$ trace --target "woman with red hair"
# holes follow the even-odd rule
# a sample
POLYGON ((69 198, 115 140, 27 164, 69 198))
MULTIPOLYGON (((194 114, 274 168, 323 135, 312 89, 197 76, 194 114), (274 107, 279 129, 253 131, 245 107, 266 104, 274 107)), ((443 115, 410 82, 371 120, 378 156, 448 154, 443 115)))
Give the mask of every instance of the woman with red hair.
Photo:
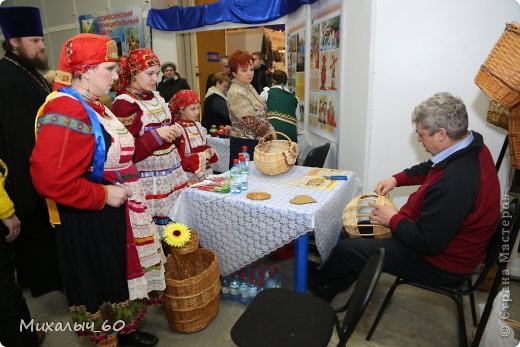
MULTIPOLYGON (((227 95, 227 100, 229 115, 232 125, 230 133, 230 160, 229 167, 231 168, 233 161, 242 151, 243 146, 247 146, 247 150, 252 161, 253 157, 255 147, 263 136, 270 132, 274 131, 267 117, 267 107, 265 102, 260 97, 254 87, 250 84, 253 78, 254 73, 253 66, 253 58, 249 53, 237 50, 230 56, 228 61, 231 72, 234 77, 227 95)), ((274 138, 274 133, 270 138, 274 138)))
POLYGON ((89 336, 94 343, 105 346, 153 346, 159 339, 151 334, 137 331, 136 327, 146 314, 148 303, 161 303, 165 282, 162 250, 156 227, 148 210, 137 170, 132 161, 134 150, 134 139, 113 113, 100 102, 99 98, 107 94, 118 77, 117 72, 118 53, 116 42, 107 37, 93 34, 79 34, 66 41, 62 49, 54 87, 59 90, 49 96, 37 115, 37 141, 31 157, 31 174, 35 189, 47 199, 51 221, 56 227, 56 238, 61 276, 76 332, 81 336, 89 336))

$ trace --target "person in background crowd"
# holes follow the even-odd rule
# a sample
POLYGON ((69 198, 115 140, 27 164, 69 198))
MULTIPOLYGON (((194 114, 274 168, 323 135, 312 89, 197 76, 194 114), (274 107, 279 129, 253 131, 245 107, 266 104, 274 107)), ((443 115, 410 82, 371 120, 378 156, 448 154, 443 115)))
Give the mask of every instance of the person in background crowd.
POLYGON ((212 85, 207 92, 205 98, 202 119, 202 125, 209 131, 212 125, 220 126, 221 125, 231 125, 227 104, 227 96, 226 96, 230 83, 230 78, 222 72, 217 72, 213 77, 212 85))
MULTIPOLYGON (((284 85, 287 83, 287 74, 281 70, 275 70, 272 76, 272 87, 265 90, 259 95, 267 102, 268 117, 269 121, 276 131, 283 133, 289 137, 292 141, 297 143, 297 120, 299 116, 298 98, 284 85)), ((279 135, 278 138, 284 140, 285 138, 279 135)))
POLYGON ((255 52, 251 54, 253 63, 254 75, 251 83, 259 95, 264 89, 264 87, 271 87, 271 77, 269 76, 267 68, 265 64, 264 55, 260 52, 255 52))
POLYGON ((15 259, 12 243, 21 234, 21 225, 20 221, 16 215, 14 205, 5 191, 4 186, 8 173, 8 169, 4 162, 0 158, 0 219, 3 226, 0 233, 0 277, 2 280, 0 283, 0 306, 4 310, 0 318, 0 345, 15 347, 34 347, 38 345, 43 341, 45 334, 43 330, 31 331, 31 329, 20 329, 20 322, 29 323, 32 319, 21 289, 16 284, 14 276, 15 270, 15 259))
POLYGON ((207 131, 198 120, 200 112, 200 99, 196 92, 189 90, 182 90, 175 94, 170 103, 170 107, 176 123, 182 127, 182 137, 177 138, 175 142, 180 154, 183 168, 187 175, 190 182, 198 182, 202 181, 208 176, 213 174, 210 164, 218 162, 218 157, 215 150, 211 147, 207 145, 207 131))
MULTIPOLYGON (((221 70, 220 72, 229 77, 231 77, 231 73, 229 67, 228 60, 228 56, 222 56, 219 61, 220 66, 221 70)), ((214 86, 213 81, 213 76, 216 74, 215 73, 208 75, 208 76, 206 84, 206 92, 212 87, 210 86, 214 86)))
POLYGON ((180 77, 180 75, 176 72, 178 67, 172 62, 165 62, 161 67, 161 71, 163 75, 161 82, 158 83, 157 89, 160 94, 168 103, 170 100, 177 91, 187 89, 191 89, 189 85, 185 79, 180 77))
POLYGON ((30 289, 32 296, 39 296, 54 290, 62 290, 54 232, 50 225, 45 200, 38 195, 31 182, 29 158, 35 143, 34 130, 34 122, 37 111, 51 90, 49 85, 38 70, 48 70, 40 13, 39 9, 34 7, 2 7, 0 9, 0 22, 5 40, 2 45, 6 55, 0 60, 0 156, 10 169, 11 174, 5 188, 16 207, 18 216, 23 226, 24 230, 14 243, 17 281, 21 287, 30 289))
MULTIPOLYGON (((253 78, 253 57, 249 54, 240 50, 236 50, 230 57, 229 62, 230 69, 234 77, 227 95, 227 102, 232 128, 230 132, 230 168, 232 167, 233 161, 242 151, 242 146, 247 146, 251 160, 254 160, 254 149, 261 137, 274 130, 267 118, 267 106, 250 83, 253 78)), ((275 137, 274 133, 271 138, 275 137)))
POLYGON ((182 133, 182 128, 173 122, 168 105, 155 89, 160 65, 159 60, 152 50, 143 48, 130 52, 121 59, 118 88, 119 94, 113 103, 112 111, 126 127, 135 138, 135 151, 133 157, 145 190, 145 194, 150 211, 156 224, 161 232, 166 224, 172 222, 167 216, 170 209, 180 192, 186 185, 188 179, 181 165, 181 159, 174 142, 182 133))
POLYGON ((37 116, 37 141, 31 157, 31 172, 34 185, 38 192, 53 202, 48 204, 52 222, 55 226, 62 278, 74 324, 82 327, 77 333, 102 346, 151 346, 157 344, 158 337, 135 329, 145 316, 148 304, 161 304, 165 284, 162 248, 156 227, 148 210, 137 170, 132 161, 134 149, 134 138, 112 112, 98 99, 107 94, 117 78, 118 51, 116 42, 108 37, 94 34, 79 34, 66 41, 62 48, 54 87, 59 91, 50 95, 37 116))
POLYGON ((335 247, 323 266, 317 272, 310 267, 309 285, 316 294, 327 300, 332 300, 336 293, 352 284, 368 259, 382 247, 386 249, 384 271, 406 279, 447 286, 460 285, 468 279, 484 258, 487 246, 497 227, 500 216, 500 190, 499 181, 490 151, 484 143, 481 135, 474 131, 468 131, 468 118, 465 106, 461 99, 448 93, 437 93, 417 106, 411 117, 416 130, 417 139, 432 156, 431 160, 416 165, 378 183, 375 189, 376 194, 385 195, 396 187, 418 185, 418 189, 398 211, 393 207, 369 203, 373 209, 369 218, 371 224, 389 226, 393 237, 385 239, 370 239, 360 238, 343 240, 335 247))

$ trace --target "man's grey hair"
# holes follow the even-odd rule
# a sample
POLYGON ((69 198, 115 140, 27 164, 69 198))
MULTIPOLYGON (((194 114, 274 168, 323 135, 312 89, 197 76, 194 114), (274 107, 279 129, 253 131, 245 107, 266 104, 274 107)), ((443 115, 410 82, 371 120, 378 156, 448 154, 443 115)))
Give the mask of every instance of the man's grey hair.
POLYGON ((441 128, 445 129, 449 138, 454 140, 459 139, 466 135, 468 130, 468 117, 465 105, 460 98, 446 92, 439 92, 416 106, 412 114, 412 123, 417 124, 428 131, 430 135, 434 134, 441 128))

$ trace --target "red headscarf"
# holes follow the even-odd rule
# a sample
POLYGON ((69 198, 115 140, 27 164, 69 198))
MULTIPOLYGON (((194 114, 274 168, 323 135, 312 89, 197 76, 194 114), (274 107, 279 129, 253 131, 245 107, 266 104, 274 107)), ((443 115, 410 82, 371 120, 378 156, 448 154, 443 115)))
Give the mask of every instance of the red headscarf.
POLYGON ((161 66, 158 58, 151 49, 143 48, 139 48, 131 51, 121 58, 120 63, 119 78, 119 82, 117 83, 116 90, 119 93, 129 86, 133 77, 134 77, 141 72, 155 65, 161 66))
POLYGON ((119 61, 117 43, 109 37, 95 34, 85 33, 74 36, 65 42, 62 48, 59 60, 54 86, 55 90, 61 87, 70 87, 72 79, 78 75, 84 73, 89 69, 98 65, 104 62, 115 62, 119 61))
POLYGON ((177 115, 177 114, 181 109, 193 104, 200 103, 200 100, 198 95, 195 91, 191 90, 180 90, 176 92, 170 101, 169 104, 170 109, 173 115, 177 115))

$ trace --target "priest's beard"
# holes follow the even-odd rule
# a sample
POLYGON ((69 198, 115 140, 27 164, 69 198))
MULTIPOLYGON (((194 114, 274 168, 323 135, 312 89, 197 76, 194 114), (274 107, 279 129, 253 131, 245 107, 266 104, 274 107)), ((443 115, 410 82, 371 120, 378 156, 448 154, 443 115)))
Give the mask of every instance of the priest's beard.
POLYGON ((39 51, 34 57, 29 57, 28 53, 23 45, 20 45, 17 51, 17 55, 27 64, 39 70, 44 71, 48 70, 49 68, 48 62, 48 58, 44 50, 39 51))

